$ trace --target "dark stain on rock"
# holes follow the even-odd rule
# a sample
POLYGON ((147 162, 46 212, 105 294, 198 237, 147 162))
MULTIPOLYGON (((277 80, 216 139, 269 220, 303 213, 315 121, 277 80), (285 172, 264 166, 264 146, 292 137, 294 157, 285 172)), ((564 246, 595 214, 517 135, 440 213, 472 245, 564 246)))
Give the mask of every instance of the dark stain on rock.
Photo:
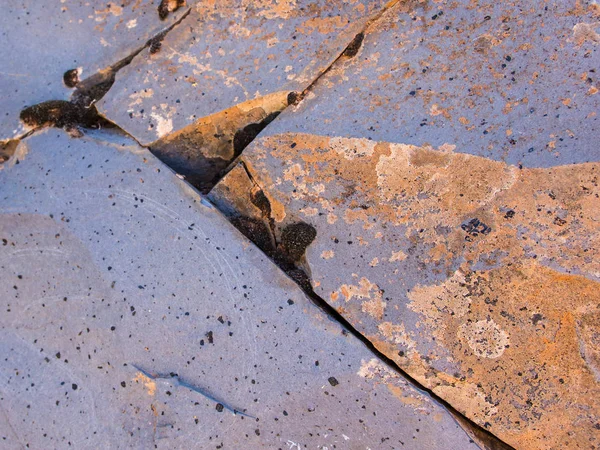
POLYGON ((287 102, 288 106, 291 105, 295 105, 300 100, 301 96, 299 93, 292 91, 293 92, 289 92, 287 98, 287 102))
POLYGON ((297 262, 302 259, 308 246, 313 242, 317 234, 316 229, 311 225, 304 222, 299 222, 286 226, 282 231, 281 235, 282 247, 285 252, 293 261, 297 262))
POLYGON ((52 100, 24 108, 20 114, 20 119, 28 126, 34 128, 52 127, 63 128, 69 130, 81 126, 87 128, 98 128, 107 122, 98 114, 97 109, 93 106, 86 108, 76 103, 60 100, 52 100))
POLYGON ((170 11, 169 10, 169 0, 162 0, 157 9, 158 9, 158 13, 159 17, 161 20, 165 20, 167 17, 170 11))
POLYGON ((66 87, 73 88, 79 83, 79 74, 78 69, 70 69, 65 72, 63 76, 63 81, 66 87))
POLYGON ((358 34, 357 34, 348 46, 347 46, 342 55, 346 57, 353 58, 351 57, 357 56, 356 55, 360 49, 364 40, 364 33, 362 32, 358 34))
POLYGON ((155 54, 159 52, 162 46, 162 42, 165 37, 167 33, 167 31, 165 30, 152 38, 148 40, 147 45, 149 49, 150 54, 155 54))
POLYGON ((334 377, 329 377, 328 380, 331 386, 335 387, 336 386, 339 384, 338 380, 334 377))
POLYGON ((233 142, 234 148, 234 153, 235 157, 239 156, 248 145, 255 139, 257 135, 279 115, 279 112, 275 112, 270 114, 263 120, 261 122, 249 124, 242 129, 237 131, 234 136, 233 142))
POLYGON ((168 17, 169 13, 177 11, 181 7, 185 6, 185 0, 162 0, 157 9, 160 20, 164 20, 168 17))
POLYGON ((468 236, 467 235, 466 240, 472 240, 469 238, 478 236, 481 234, 486 235, 491 232, 491 228, 476 218, 473 218, 466 222, 461 225, 461 229, 467 232, 468 236))

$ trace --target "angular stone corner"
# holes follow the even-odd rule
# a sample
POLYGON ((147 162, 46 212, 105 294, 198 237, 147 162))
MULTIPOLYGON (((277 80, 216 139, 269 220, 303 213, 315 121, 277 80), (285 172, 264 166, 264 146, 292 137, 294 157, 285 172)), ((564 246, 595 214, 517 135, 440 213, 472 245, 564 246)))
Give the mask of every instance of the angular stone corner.
POLYGON ((282 272, 229 224, 217 210, 142 147, 119 135, 95 131, 77 140, 58 130, 46 130, 22 141, 17 150, 20 163, 6 166, 0 173, 0 308, 1 347, 0 374, 0 435, 4 448, 104 448, 109 447, 164 448, 348 448, 477 448, 443 407, 415 388, 375 357, 361 342, 323 314, 282 272))

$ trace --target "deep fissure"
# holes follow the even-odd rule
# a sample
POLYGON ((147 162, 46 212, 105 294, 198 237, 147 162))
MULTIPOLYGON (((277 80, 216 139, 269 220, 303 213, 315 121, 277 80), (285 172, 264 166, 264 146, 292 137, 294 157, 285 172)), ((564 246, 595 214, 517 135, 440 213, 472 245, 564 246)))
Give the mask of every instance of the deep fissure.
POLYGON ((365 336, 359 331, 341 314, 314 291, 312 285, 305 254, 306 250, 316 237, 316 230, 311 225, 301 221, 297 221, 283 228, 278 239, 273 220, 270 216, 271 210, 270 202, 244 162, 240 161, 241 165, 252 183, 259 188, 259 193, 251 194, 251 200, 262 212, 262 219, 229 214, 225 211, 223 213, 238 230, 253 242, 268 257, 299 286, 311 301, 331 320, 340 324, 344 329, 362 342, 369 350, 412 385, 419 390, 428 394, 436 401, 448 410, 463 429, 479 444, 490 450, 509 450, 513 448, 484 428, 470 419, 406 372, 391 359, 382 352, 365 336))

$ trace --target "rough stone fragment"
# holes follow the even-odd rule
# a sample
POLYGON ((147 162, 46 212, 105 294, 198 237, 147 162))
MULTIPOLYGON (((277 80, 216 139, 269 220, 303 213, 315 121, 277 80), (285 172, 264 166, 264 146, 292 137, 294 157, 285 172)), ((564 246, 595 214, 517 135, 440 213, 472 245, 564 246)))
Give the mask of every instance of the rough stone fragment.
POLYGON ((189 16, 163 40, 160 51, 150 57, 143 55, 135 58, 132 64, 119 73, 115 84, 109 93, 99 104, 100 111, 128 132, 144 145, 148 145, 205 117, 213 115, 242 103, 279 93, 286 95, 303 91, 340 55, 362 30, 369 18, 381 11, 386 2, 361 0, 349 2, 335 1, 264 1, 228 0, 216 2, 210 1, 197 2, 189 16))
POLYGON ((79 139, 71 139, 61 130, 47 130, 24 140, 17 149, 20 164, 8 164, 0 173, 0 333, 0 436, 3 448, 346 448, 477 448, 448 413, 427 395, 416 390, 374 356, 364 345, 317 309, 292 282, 223 218, 220 213, 147 151, 123 137, 98 131, 79 139))
POLYGON ((0 109, 2 113, 0 124, 0 139, 9 139, 24 135, 24 125, 19 120, 19 113, 24 107, 50 100, 67 100, 79 81, 94 75, 128 56, 141 47, 151 38, 180 18, 185 12, 185 7, 173 12, 161 21, 158 14, 159 0, 149 0, 113 2, 103 1, 86 2, 45 0, 27 0, 18 2, 6 2, 0 15, 0 47, 2 51, 2 67, 0 71, 0 109))
MULTIPOLYGON (((270 215, 266 218, 250 208, 236 214, 272 222, 276 240, 287 225, 301 220, 316 228, 316 238, 306 250, 305 262, 314 290, 381 350, 414 377, 497 437, 518 448, 591 448, 600 446, 598 319, 600 312, 600 201, 596 74, 599 59, 590 24, 597 23, 598 7, 588 2, 562 2, 540 7, 538 2, 405 2, 399 3, 369 27, 355 59, 338 62, 297 106, 288 108, 244 151, 240 163, 252 184, 268 201, 270 215)), ((238 167, 211 191, 211 198, 232 218, 241 204, 250 202, 238 167)))

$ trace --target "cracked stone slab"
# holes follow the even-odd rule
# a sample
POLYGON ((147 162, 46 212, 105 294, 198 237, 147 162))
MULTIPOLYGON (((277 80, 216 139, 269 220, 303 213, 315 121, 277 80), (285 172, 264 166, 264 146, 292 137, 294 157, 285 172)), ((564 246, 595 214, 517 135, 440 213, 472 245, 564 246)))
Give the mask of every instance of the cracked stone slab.
POLYGON ((420 146, 427 143, 437 148, 446 143, 457 146, 463 152, 526 167, 545 167, 598 160, 600 65, 600 8, 595 2, 572 0, 544 5, 532 0, 497 2, 486 0, 467 4, 447 1, 429 2, 416 1, 402 2, 391 8, 367 30, 363 44, 356 57, 334 67, 311 90, 311 95, 282 120, 273 123, 266 132, 273 134, 283 132, 303 132, 320 135, 365 138, 377 141, 396 142, 420 146))
POLYGON ((369 19, 381 11, 386 2, 357 0, 346 2, 287 0, 278 2, 264 1, 229 0, 218 2, 198 2, 188 17, 164 39, 159 51, 152 55, 142 54, 119 73, 112 89, 98 105, 101 113, 124 129, 145 146, 173 132, 177 132, 204 117, 213 115, 239 104, 279 93, 301 92, 313 82, 347 47, 361 31, 369 19))
POLYGON ((231 226, 217 210, 143 148, 123 137, 95 131, 80 139, 71 139, 64 131, 48 130, 23 140, 16 151, 19 163, 12 159, 0 170, 0 309, 0 356, 0 431, 3 448, 280 448, 377 448, 458 449, 477 448, 444 408, 385 366, 363 344, 322 313, 277 267, 231 226))
POLYGON ((479 2, 475 4, 410 2, 396 5, 368 29, 357 58, 336 64, 297 106, 286 109, 244 152, 239 163, 213 190, 209 196, 230 219, 262 222, 275 242, 289 223, 305 222, 317 230, 301 264, 311 277, 314 291, 403 369, 478 424, 517 448, 588 448, 600 445, 600 392, 598 335, 600 328, 600 195, 596 116, 598 101, 594 68, 598 57, 592 25, 598 7, 580 1, 549 5, 547 10, 532 2, 479 2), (255 199, 260 197, 267 206, 259 208, 255 199))
POLYGON ((24 134, 23 126, 19 120, 19 113, 24 107, 54 99, 68 100, 73 88, 67 86, 90 76, 125 58, 141 47, 151 38, 177 21, 185 12, 185 8, 174 11, 161 20, 158 12, 159 0, 127 0, 119 2, 99 1, 92 2, 43 0, 23 0, 4 5, 0 21, 0 43, 3 53, 0 75, 0 107, 2 114, 0 125, 0 140, 10 139, 24 134), (64 80, 66 71, 71 71, 71 76, 64 80))

